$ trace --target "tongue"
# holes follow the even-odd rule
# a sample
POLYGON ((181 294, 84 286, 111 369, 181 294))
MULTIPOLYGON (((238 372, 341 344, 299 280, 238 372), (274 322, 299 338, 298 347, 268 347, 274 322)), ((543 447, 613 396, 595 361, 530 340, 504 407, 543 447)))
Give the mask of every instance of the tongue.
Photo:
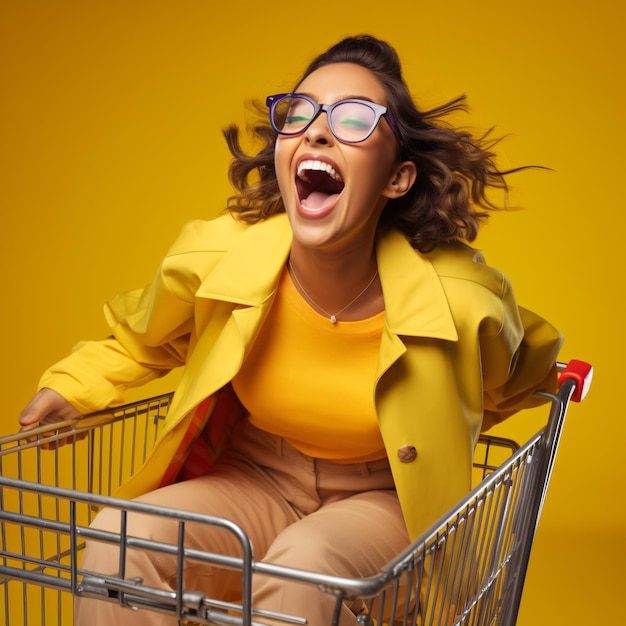
POLYGON ((308 209, 317 210, 321 209, 331 201, 338 195, 336 194, 329 195, 322 192, 316 192, 311 193, 306 199, 302 201, 302 206, 308 209))

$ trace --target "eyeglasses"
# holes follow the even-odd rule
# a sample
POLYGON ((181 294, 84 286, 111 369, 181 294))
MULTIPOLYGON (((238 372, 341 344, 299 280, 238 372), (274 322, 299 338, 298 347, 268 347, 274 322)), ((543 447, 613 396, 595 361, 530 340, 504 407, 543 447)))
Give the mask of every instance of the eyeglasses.
POLYGON ((265 103, 269 108, 269 115, 271 124, 275 131, 281 135, 292 136, 304 133, 322 111, 326 112, 330 130, 339 141, 347 143, 358 143, 367 139, 373 132, 382 116, 387 116, 387 121, 394 130, 388 115, 387 107, 368 101, 357 99, 350 99, 342 100, 330 105, 324 104, 319 104, 306 95, 295 93, 289 93, 268 96, 265 103))

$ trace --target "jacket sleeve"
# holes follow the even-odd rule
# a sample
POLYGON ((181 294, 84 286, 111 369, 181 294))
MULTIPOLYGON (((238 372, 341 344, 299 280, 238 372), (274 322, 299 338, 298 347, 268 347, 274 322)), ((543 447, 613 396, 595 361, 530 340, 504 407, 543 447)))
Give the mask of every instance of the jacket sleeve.
POLYGON ((506 278, 503 278, 502 313, 500 329, 496 334, 489 333, 481 334, 481 357, 483 372, 484 396, 484 414, 482 430, 486 430, 522 409, 533 407, 546 402, 545 398, 535 395, 537 391, 554 393, 557 387, 557 371, 556 364, 562 341, 560 333, 548 322, 534 313, 517 305, 511 288, 506 278))
POLYGON ((185 229, 157 271, 154 281, 143 289, 122 293, 107 303, 104 308, 106 322, 111 330, 111 336, 103 340, 83 342, 76 346, 70 355, 54 365, 43 374, 38 387, 50 387, 59 393, 83 414, 124 402, 124 391, 130 387, 140 386, 184 364, 194 338, 194 313, 195 293, 200 282, 202 270, 206 270, 207 258, 210 254, 188 246, 189 235, 185 229), (202 263, 198 263, 198 257, 202 257, 202 263))

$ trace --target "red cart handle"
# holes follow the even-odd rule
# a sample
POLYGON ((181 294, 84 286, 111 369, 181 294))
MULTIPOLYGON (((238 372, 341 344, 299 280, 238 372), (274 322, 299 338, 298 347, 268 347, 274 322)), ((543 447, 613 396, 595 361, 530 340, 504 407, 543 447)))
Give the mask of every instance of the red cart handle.
POLYGON ((586 396, 592 381, 593 373, 593 368, 589 363, 578 360, 570 360, 562 369, 560 373, 558 382, 559 386, 567 379, 574 379, 576 383, 576 387, 572 395, 571 400, 578 402, 582 401, 586 396))

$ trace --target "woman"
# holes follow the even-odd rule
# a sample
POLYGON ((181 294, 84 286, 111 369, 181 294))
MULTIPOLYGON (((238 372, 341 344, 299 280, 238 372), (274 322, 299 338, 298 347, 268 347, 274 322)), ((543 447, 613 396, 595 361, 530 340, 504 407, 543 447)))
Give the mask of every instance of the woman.
MULTIPOLYGON (((506 188, 505 173, 496 169, 487 143, 438 123, 441 116, 462 106, 462 98, 430 112, 418 112, 403 81, 396 53, 387 43, 365 36, 344 39, 312 62, 292 93, 268 97, 271 124, 256 127, 265 147, 252 158, 241 152, 235 127, 225 133, 234 158, 229 175, 239 193, 229 201, 229 213, 210 222, 189 223, 165 258, 152 284, 143 291, 122 294, 105 306, 112 337, 85 344, 44 374, 39 392, 20 416, 22 428, 90 412, 122 401, 125 387, 141 384, 181 365, 185 368, 160 440, 152 456, 118 495, 229 518, 250 534, 257 559, 354 578, 373 574, 468 491, 473 448, 480 431, 537 401, 532 393, 556 387, 555 361, 562 339, 548 323, 518 307, 507 279, 464 242, 473 240, 490 205, 485 196, 490 187, 506 188)), ((303 585, 258 578, 253 589, 254 607, 306 616, 312 625, 328 623, 333 606, 303 585)), ((145 610, 134 613, 109 603, 79 599, 76 614, 77 624, 170 624, 172 619, 145 610)), ((175 570, 170 558, 131 551, 125 574, 159 587, 173 584, 175 570)), ((207 567, 185 572, 187 586, 226 599, 235 596, 238 582, 207 567)), ((230 539, 196 528, 187 530, 186 546, 227 553, 237 550, 230 539)), ((96 542, 87 548, 83 566, 100 572, 117 571, 116 550, 96 542)), ((130 516, 128 533, 168 541, 175 529, 162 521, 130 516)), ((119 529, 118 513, 105 509, 94 522, 99 528, 119 529)), ((344 605, 341 623, 354 623, 360 604, 344 605)))

